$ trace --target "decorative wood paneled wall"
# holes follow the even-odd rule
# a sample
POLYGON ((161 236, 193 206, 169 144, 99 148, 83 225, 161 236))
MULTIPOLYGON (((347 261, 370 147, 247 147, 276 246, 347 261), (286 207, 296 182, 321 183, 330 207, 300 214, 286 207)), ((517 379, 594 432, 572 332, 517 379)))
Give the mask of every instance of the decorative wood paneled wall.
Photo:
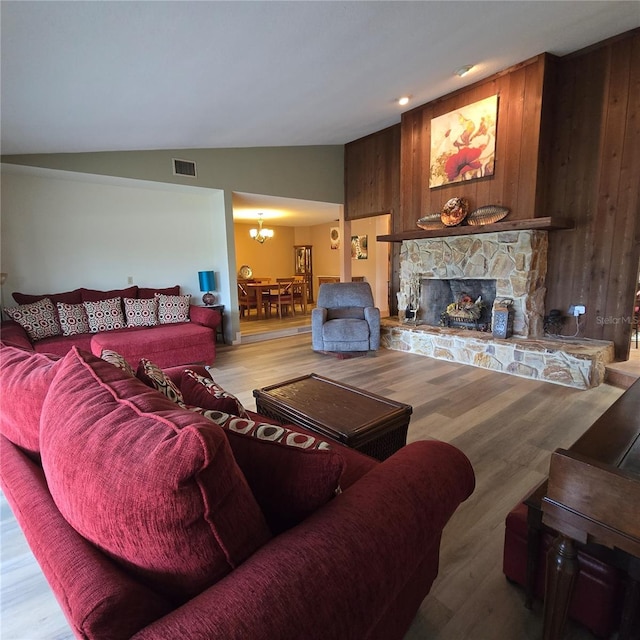
MULTIPOLYGON (((512 209, 508 219, 517 220, 549 216, 574 219, 575 229, 549 232, 546 310, 557 308, 566 313, 570 304, 584 304, 587 310, 578 335, 615 342, 617 358, 627 358, 640 257, 640 28, 561 59, 543 54, 464 89, 407 112, 402 119, 399 146, 387 130, 346 145, 346 209, 358 218, 377 214, 395 197, 385 190, 394 184, 390 178, 400 157, 399 212, 392 216, 392 234, 415 230, 418 217, 440 211, 446 200, 457 195, 468 198, 472 207, 499 203, 512 209), (430 119, 498 93, 499 98, 495 172, 493 177, 429 189, 430 119)), ((389 308, 395 311, 396 278, 392 278, 389 308)), ((393 273, 397 273, 399 243, 393 243, 393 273)), ((563 330, 568 336, 575 332, 575 325, 569 320, 563 330)))
POLYGON ((345 219, 352 220, 383 213, 399 213, 400 179, 400 124, 398 124, 345 145, 345 219))
POLYGON ((538 175, 539 171, 544 82, 552 69, 555 58, 544 53, 490 78, 405 113, 402 118, 401 159, 401 220, 393 232, 415 230, 418 217, 441 211, 444 204, 452 197, 468 198, 471 209, 488 204, 500 204, 510 208, 509 220, 526 219, 546 215, 539 205, 538 175), (498 110, 494 176, 456 183, 429 189, 431 119, 497 94, 498 110))
MULTIPOLYGON (((559 60, 555 110, 548 166, 546 208, 549 215, 560 214, 574 218, 575 229, 550 233, 546 308, 566 310, 571 303, 585 304, 587 312, 579 335, 615 341, 617 358, 627 358, 640 256, 640 30, 635 30, 596 47, 559 60)), ((563 333, 570 335, 575 331, 575 324, 569 322, 563 333)))

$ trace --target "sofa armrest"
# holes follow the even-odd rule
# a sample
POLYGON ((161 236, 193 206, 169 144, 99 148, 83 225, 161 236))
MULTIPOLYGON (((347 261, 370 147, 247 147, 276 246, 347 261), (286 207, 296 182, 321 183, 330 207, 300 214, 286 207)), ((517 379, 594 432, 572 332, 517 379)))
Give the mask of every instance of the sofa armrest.
POLYGON ((209 327, 214 330, 221 324, 221 315, 218 310, 206 307, 194 305, 190 305, 190 320, 198 324, 209 327))
POLYGON ((33 345, 24 329, 17 323, 11 320, 0 323, 0 338, 5 344, 30 350, 34 350, 33 345))
POLYGON ((71 527, 61 515, 50 494, 42 468, 0 434, 0 447, 2 462, 0 469, 0 483, 4 494, 27 541, 76 636, 80 638, 110 638, 114 640, 125 639, 171 610, 172 604, 128 575, 71 527))
POLYGON ((313 350, 323 350, 324 346, 322 335, 322 327, 327 319, 327 309, 323 307, 316 307, 311 310, 312 345, 313 350))
POLYGON ((374 351, 379 349, 380 343, 380 310, 376 307, 364 307, 364 316, 369 325, 370 333, 370 350, 374 351))
POLYGON ((342 640, 380 637, 378 625, 396 615, 405 622, 385 638, 401 638, 437 573, 440 538, 443 528, 460 503, 473 492, 474 474, 467 457, 449 444, 434 441, 420 441, 408 445, 374 468, 348 489, 299 525, 273 539, 228 576, 175 611, 135 635, 136 640, 174 637, 261 640, 271 639, 342 640), (417 582, 422 585, 406 605, 406 589, 417 582))

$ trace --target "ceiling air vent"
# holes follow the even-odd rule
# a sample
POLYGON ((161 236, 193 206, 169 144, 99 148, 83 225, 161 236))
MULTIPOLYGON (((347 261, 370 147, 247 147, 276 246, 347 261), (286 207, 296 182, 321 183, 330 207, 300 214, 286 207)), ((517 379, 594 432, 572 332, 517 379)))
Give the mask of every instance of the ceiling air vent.
POLYGON ((192 177, 196 178, 196 163, 192 161, 177 159, 173 158, 173 174, 176 175, 192 177))

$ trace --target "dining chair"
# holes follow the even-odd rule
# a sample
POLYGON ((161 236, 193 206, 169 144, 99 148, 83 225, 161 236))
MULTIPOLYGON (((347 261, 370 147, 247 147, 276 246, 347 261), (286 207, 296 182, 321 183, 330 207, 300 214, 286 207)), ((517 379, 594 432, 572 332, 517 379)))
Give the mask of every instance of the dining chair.
POLYGON ((248 316, 252 307, 257 310, 257 301, 256 292, 246 286, 247 282, 239 282, 237 283, 238 291, 238 299, 240 316, 243 317, 246 309, 248 316))
POLYGON ((298 304, 300 308, 300 312, 304 314, 306 306, 306 302, 305 297, 307 296, 306 287, 304 281, 296 279, 293 283, 291 288, 293 299, 292 305, 295 315, 295 305, 298 304))
POLYGON ((293 315, 295 315, 293 291, 294 282, 294 278, 276 278, 277 288, 276 286, 277 294, 270 297, 271 305, 277 307, 278 313, 278 317, 282 318, 283 307, 290 307, 293 315))
MULTIPOLYGON (((240 317, 244 317, 245 310, 247 311, 247 315, 251 316, 251 309, 258 309, 257 296, 256 290, 247 285, 256 281, 252 279, 250 280, 239 280, 237 284, 238 288, 238 296, 240 317)), ((265 314, 265 315, 269 315, 269 295, 263 295, 262 304, 265 314)))

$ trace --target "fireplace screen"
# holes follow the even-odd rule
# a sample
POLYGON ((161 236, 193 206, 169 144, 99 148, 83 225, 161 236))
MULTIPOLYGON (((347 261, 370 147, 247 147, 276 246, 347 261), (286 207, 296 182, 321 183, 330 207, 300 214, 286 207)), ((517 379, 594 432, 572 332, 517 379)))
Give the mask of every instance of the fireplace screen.
POLYGON ((442 325, 453 327, 462 327, 484 331, 491 330, 491 318, 492 308, 496 295, 496 279, 423 279, 421 283, 420 306, 418 317, 418 323, 434 326, 442 325))

